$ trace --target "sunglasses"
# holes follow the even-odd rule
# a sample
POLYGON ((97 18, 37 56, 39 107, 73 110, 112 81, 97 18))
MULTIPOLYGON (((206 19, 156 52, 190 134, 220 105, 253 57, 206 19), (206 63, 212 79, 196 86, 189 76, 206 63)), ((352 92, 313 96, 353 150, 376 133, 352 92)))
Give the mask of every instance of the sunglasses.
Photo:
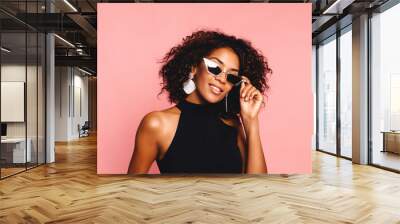
POLYGON ((228 73, 222 71, 222 70, 217 63, 209 59, 205 58, 203 58, 206 68, 209 74, 214 75, 212 76, 217 76, 223 73, 227 74, 226 75, 227 80, 236 86, 240 84, 243 80, 244 81, 237 73, 228 73))

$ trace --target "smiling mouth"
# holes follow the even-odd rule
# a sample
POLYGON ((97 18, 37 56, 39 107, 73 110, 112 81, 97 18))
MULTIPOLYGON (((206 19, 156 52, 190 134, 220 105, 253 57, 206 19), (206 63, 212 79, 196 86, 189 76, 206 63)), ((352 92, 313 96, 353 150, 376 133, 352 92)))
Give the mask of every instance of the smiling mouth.
POLYGON ((210 88, 213 93, 218 95, 222 93, 224 91, 222 89, 212 84, 208 84, 210 85, 210 88))

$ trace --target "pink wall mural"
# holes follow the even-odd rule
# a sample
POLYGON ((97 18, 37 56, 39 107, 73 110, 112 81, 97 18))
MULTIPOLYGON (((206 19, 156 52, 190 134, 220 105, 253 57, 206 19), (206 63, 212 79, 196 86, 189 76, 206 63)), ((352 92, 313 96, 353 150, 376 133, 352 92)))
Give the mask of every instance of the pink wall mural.
MULTIPOLYGON (((311 156, 313 125, 313 100, 311 80, 311 4, 275 4, 259 3, 255 4, 239 3, 213 3, 196 4, 184 3, 159 4, 153 3, 98 3, 98 121, 97 170, 98 174, 122 174, 127 172, 134 147, 135 134, 139 124, 144 115, 151 111, 164 109, 172 106, 165 95, 157 96, 161 88, 158 73, 161 65, 158 63, 168 50, 194 31, 202 28, 217 29, 225 33, 249 40, 253 46, 262 52, 273 70, 269 83, 270 87, 266 101, 266 106, 260 113, 260 121, 261 137, 269 173, 312 173, 311 156)), ((159 173, 155 162, 149 173, 159 173)))

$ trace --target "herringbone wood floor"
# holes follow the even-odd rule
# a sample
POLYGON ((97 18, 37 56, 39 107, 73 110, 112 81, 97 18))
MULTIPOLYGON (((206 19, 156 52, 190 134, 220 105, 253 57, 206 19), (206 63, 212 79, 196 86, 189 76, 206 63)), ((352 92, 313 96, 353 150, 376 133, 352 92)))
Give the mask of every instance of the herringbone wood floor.
POLYGON ((90 137, 66 144, 56 144, 56 163, 40 167, 4 180, 0 181, 0 223, 172 223, 374 223, 400 223, 400 175, 368 166, 353 165, 351 162, 318 152, 313 152, 313 175, 227 176, 202 176, 198 177, 146 176, 133 177, 123 176, 96 176, 96 137, 90 137))

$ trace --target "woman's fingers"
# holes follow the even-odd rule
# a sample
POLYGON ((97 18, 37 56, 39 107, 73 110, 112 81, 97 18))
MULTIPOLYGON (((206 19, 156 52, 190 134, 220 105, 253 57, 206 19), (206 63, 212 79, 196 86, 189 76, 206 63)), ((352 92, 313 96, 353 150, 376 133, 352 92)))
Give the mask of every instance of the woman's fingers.
POLYGON ((247 83, 243 83, 244 86, 241 91, 241 97, 245 99, 248 93, 248 92, 251 88, 252 87, 251 84, 247 83))
POLYGON ((251 99, 251 95, 254 91, 258 90, 253 86, 251 85, 247 85, 243 90, 242 95, 241 93, 242 97, 243 99, 244 97, 245 101, 247 101, 251 99))
POLYGON ((249 94, 249 99, 253 99, 258 93, 258 90, 257 89, 253 87, 253 89, 249 92, 248 96, 249 94))
POLYGON ((249 80, 246 76, 242 76, 243 81, 244 80, 241 85, 240 96, 246 101, 250 100, 251 99, 258 94, 258 89, 257 89, 251 84, 249 80))
POLYGON ((252 87, 250 91, 249 89, 249 92, 248 92, 246 100, 249 101, 247 100, 253 99, 254 95, 257 93, 257 89, 254 87, 252 87))

